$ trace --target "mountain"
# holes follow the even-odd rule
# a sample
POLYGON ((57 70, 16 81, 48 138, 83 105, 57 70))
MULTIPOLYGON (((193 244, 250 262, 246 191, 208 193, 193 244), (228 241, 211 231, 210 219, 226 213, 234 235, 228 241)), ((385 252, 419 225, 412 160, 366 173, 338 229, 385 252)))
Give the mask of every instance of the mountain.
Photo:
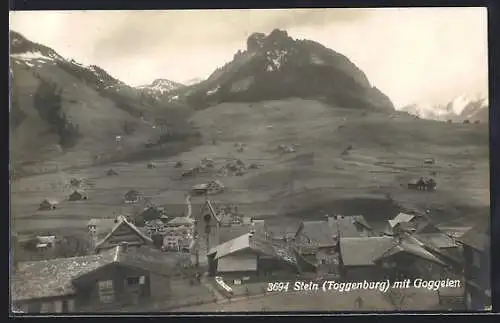
POLYGON ((156 79, 151 84, 139 86, 138 85, 137 89, 158 99, 168 96, 171 91, 185 87, 185 85, 180 83, 165 79, 156 79))
POLYGON ((115 78, 97 65, 85 66, 73 60, 66 59, 49 47, 32 42, 17 32, 10 30, 10 62, 11 116, 11 153, 15 168, 27 173, 40 172, 56 167, 61 168, 94 163, 96 159, 113 158, 141 148, 148 139, 157 135, 152 123, 156 118, 171 119, 173 125, 181 125, 179 114, 175 109, 167 109, 139 91, 115 78), (121 147, 117 147, 115 136, 123 136, 121 147))
POLYGON ((246 50, 237 52, 234 56, 232 61, 214 71, 207 80, 193 86, 185 94, 186 102, 195 109, 202 109, 222 102, 241 101, 251 102, 296 97, 307 99, 318 99, 326 102, 330 105, 360 109, 370 109, 389 112, 394 111, 394 106, 388 97, 375 87, 371 85, 364 73, 346 57, 316 42, 309 40, 299 40, 289 37, 286 31, 276 29, 269 34, 255 33, 248 38, 246 50))
POLYGON ((401 108, 400 110, 418 116, 423 119, 442 121, 450 120, 453 122, 464 122, 465 120, 469 120, 469 122, 489 122, 489 109, 488 96, 486 95, 480 94, 475 96, 458 96, 445 104, 438 105, 430 104, 412 104, 401 108))

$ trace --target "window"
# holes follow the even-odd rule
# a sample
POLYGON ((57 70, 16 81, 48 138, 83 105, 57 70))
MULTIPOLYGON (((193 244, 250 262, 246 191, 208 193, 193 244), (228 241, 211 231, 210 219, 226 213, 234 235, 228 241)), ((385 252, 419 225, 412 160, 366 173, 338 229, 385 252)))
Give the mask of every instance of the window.
POLYGON ((127 280, 127 284, 130 285, 140 285, 144 284, 145 280, 145 276, 139 276, 137 277, 128 277, 127 280))
POLYGON ((54 311, 54 307, 52 302, 42 302, 41 305, 40 309, 40 313, 50 313, 54 311))
POLYGON ((59 313, 61 313, 63 310, 63 305, 62 301, 59 300, 54 302, 54 312, 59 313))
POLYGON ((113 289, 113 281, 111 280, 107 280, 105 281, 99 281, 98 284, 99 290, 113 289))
POLYGON ((113 286, 113 281, 111 280, 107 280, 105 281, 99 281, 98 284, 98 288, 99 298, 101 302, 105 303, 109 303, 114 301, 115 300, 113 286))
POLYGON ((115 298, 114 299, 114 294, 110 294, 104 295, 101 294, 99 297, 101 302, 104 303, 110 303, 114 302, 115 298))

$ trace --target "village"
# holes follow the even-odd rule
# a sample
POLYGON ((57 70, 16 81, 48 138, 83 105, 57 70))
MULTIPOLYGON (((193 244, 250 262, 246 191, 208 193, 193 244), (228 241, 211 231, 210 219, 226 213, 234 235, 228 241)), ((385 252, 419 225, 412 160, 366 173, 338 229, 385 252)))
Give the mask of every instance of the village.
MULTIPOLYGON (((413 279, 455 279, 464 283, 459 286, 431 291, 423 289, 392 290, 374 295, 362 292, 337 294, 332 302, 320 310, 413 310, 417 308, 432 310, 475 309, 489 307, 491 294, 488 277, 480 270, 489 267, 489 223, 479 223, 468 231, 455 234, 443 231, 434 224, 429 214, 413 211, 401 212, 387 222, 382 230, 373 229, 363 215, 315 214, 323 220, 304 220, 294 229, 281 230, 269 226, 267 220, 247 216, 235 205, 216 202, 215 197, 227 189, 219 179, 195 186, 185 192, 184 211, 179 215, 172 215, 135 189, 123 195, 123 205, 133 205, 138 212, 102 218, 96 217, 87 222, 85 247, 73 252, 56 253, 58 246, 66 243, 54 235, 23 237, 13 234, 12 279, 12 300, 15 308, 24 313, 64 313, 94 311, 116 312, 231 311, 232 306, 244 311, 279 311, 281 303, 270 307, 271 298, 292 297, 293 293, 281 293, 268 285, 276 282, 315 281, 342 281, 346 282, 413 279), (30 259, 19 259, 18 255, 22 249, 30 249, 35 256, 30 259), (260 305, 244 306, 251 301, 261 300, 260 305)), ((85 180, 73 178, 68 182, 69 193, 66 202, 80 201, 84 203, 91 198, 85 193, 85 180)), ((234 176, 249 169, 259 168, 256 164, 248 165, 238 160, 222 167, 217 173, 232 171, 234 176)), ((57 209, 60 203, 44 199, 38 209, 50 212, 57 209)), ((427 190, 429 181, 422 179, 408 184, 408 189, 427 190)), ((214 168, 213 160, 204 157, 199 168, 214 168)), ((194 176, 201 169, 182 171, 181 178, 194 176)), ((109 169, 105 176, 120 176, 115 170, 109 169)), ((157 167, 151 161, 147 169, 157 167)), ((178 161, 172 167, 183 168, 178 161)), ((318 292, 315 297, 328 297, 318 292)), ((435 189, 435 182, 431 182, 430 189, 435 189)))
POLYGON ((284 10, 223 11, 110 11, 53 13, 41 12, 10 13, 9 200, 9 280, 10 310, 16 315, 104 313, 269 313, 304 312, 343 313, 491 311, 490 250, 491 182, 488 74, 487 58, 486 10, 475 22, 472 16, 438 16, 431 14, 402 16, 405 10, 385 11, 348 15, 329 10, 303 11, 284 10), (352 41, 362 34, 372 39, 367 42, 352 41), (463 31, 457 21, 470 21, 463 31))

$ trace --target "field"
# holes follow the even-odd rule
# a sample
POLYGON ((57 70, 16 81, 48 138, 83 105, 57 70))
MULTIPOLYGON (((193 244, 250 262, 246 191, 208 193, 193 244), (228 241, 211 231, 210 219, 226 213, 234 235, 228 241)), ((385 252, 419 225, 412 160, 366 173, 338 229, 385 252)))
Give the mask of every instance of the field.
MULTIPOLYGON (((437 223, 449 225, 464 225, 473 223, 476 216, 487 216, 489 212, 489 191, 488 126, 480 124, 447 124, 434 121, 418 120, 406 114, 396 112, 391 115, 328 107, 316 101, 292 99, 251 104, 225 103, 196 113, 190 121, 203 136, 202 144, 171 157, 159 157, 154 159, 157 168, 147 170, 146 163, 151 160, 123 162, 70 171, 26 177, 15 181, 11 187, 12 228, 17 231, 40 230, 83 230, 88 219, 137 211, 138 206, 124 205, 124 194, 131 189, 137 190, 170 213, 179 214, 185 212, 184 196, 192 185, 217 177, 228 189, 223 193, 212 198, 217 202, 237 204, 247 215, 266 219, 281 226, 291 225, 304 218, 320 218, 326 213, 363 214, 369 222, 376 224, 394 216, 401 207, 430 211, 437 223), (246 164, 256 163, 259 169, 251 169, 242 176, 222 176, 216 171, 227 162, 238 158, 246 164), (84 178, 89 199, 85 201, 71 202, 65 200, 72 190, 65 187, 71 177, 84 178), (438 184, 436 192, 411 191, 406 188, 407 181, 416 177, 428 176, 432 173, 438 184), (214 159, 215 167, 203 171, 192 178, 180 179, 181 172, 198 165, 204 156, 214 159), (59 200, 57 208, 51 211, 37 211, 38 205, 45 198, 59 200), (314 153, 314 162, 302 165, 297 156, 314 153), (277 146, 294 144, 296 152, 281 153, 277 146), (436 158, 436 165, 424 165, 423 161, 428 158, 436 158), (118 172, 119 176, 106 176, 109 167, 118 172), (235 143, 244 143, 245 149, 238 153, 235 143), (178 160, 185 164, 182 169, 173 167, 178 160), (349 146, 353 148, 346 154, 341 154, 349 146)), ((195 217, 199 212, 203 198, 193 198, 195 217)))

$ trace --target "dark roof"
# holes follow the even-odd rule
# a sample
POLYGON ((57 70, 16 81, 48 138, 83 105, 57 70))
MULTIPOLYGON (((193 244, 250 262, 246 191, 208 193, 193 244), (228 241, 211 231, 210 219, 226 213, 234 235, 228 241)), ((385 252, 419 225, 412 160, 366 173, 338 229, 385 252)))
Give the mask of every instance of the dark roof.
POLYGON ((415 237, 416 238, 421 241, 425 244, 431 247, 434 247, 439 249, 444 248, 453 248, 458 246, 454 239, 446 234, 444 233, 422 233, 420 234, 416 234, 415 237))
POLYGON ((395 244, 394 238, 390 237, 342 237, 340 240, 340 250, 342 261, 345 266, 369 266, 375 264, 375 260, 381 256, 395 244))
POLYGON ((339 235, 342 237, 360 237, 363 235, 358 231, 357 224, 363 226, 367 229, 371 229, 363 216, 359 215, 360 216, 340 216, 333 219, 333 226, 330 225, 328 221, 323 220, 309 221, 303 221, 301 226, 302 228, 301 233, 310 239, 311 243, 315 244, 319 247, 324 247, 336 245, 336 240, 339 235))
POLYGON ((88 273, 96 269, 113 261, 114 254, 114 250, 110 249, 99 254, 95 254, 82 257, 63 258, 39 261, 22 262, 18 264, 18 269, 13 275, 11 284, 12 300, 18 300, 33 299, 57 296, 70 295, 76 293, 72 284, 72 279, 77 276, 88 273))
POLYGON ((136 217, 141 218, 147 221, 149 220, 158 219, 162 216, 163 212, 161 210, 154 206, 148 206, 150 207, 146 207, 142 212, 137 215, 136 216, 136 217))
POLYGON ((13 300, 18 301, 68 295, 73 295, 76 291, 73 282, 85 276, 94 272, 98 269, 111 264, 115 264, 132 267, 139 268, 162 275, 168 275, 177 265, 178 260, 174 257, 168 255, 156 249, 144 246, 137 248, 127 248, 126 252, 122 246, 117 246, 111 249, 105 250, 99 253, 81 257, 63 258, 40 261, 26 262, 19 263, 19 267, 12 280, 11 288, 13 300))
POLYGON ((331 228, 327 221, 320 220, 318 221, 302 221, 302 228, 299 233, 304 237, 309 240, 311 244, 315 244, 319 247, 330 246, 334 246, 337 242, 335 238, 337 234, 336 228, 331 228))
POLYGON ((479 251, 482 251, 489 247, 490 243, 491 231, 491 226, 489 222, 489 217, 485 219, 478 220, 476 225, 459 238, 456 240, 463 244, 471 247, 479 251))
POLYGON ((446 265, 441 258, 426 249, 422 243, 417 239, 411 236, 406 237, 408 238, 403 239, 396 244, 390 249, 376 259, 377 261, 391 256, 399 253, 404 252, 412 255, 416 257, 442 265, 446 266, 446 265))

